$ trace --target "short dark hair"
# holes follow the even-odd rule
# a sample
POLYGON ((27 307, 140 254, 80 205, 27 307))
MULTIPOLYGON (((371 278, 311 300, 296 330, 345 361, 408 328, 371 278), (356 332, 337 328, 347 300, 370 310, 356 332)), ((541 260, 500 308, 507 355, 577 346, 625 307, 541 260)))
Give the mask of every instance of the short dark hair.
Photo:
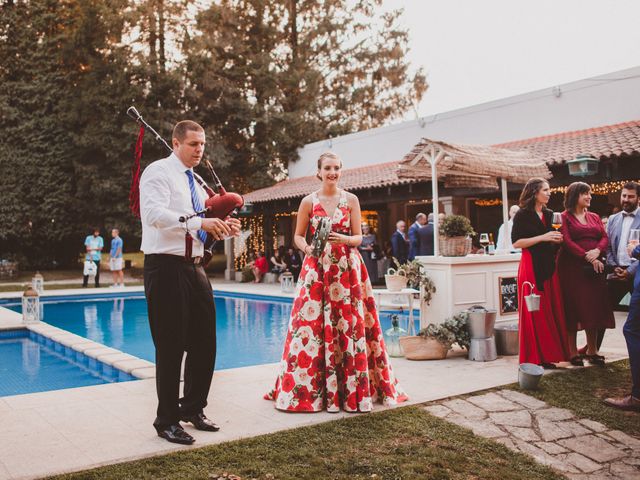
POLYGON ((565 195, 564 202, 564 206, 567 211, 571 212, 575 211, 576 206, 578 202, 580 195, 590 192, 591 188, 589 184, 582 182, 572 182, 567 188, 565 195))
POLYGON ((519 204, 520 208, 528 210, 533 210, 535 206, 536 200, 536 196, 542 187, 544 183, 548 183, 546 179, 540 178, 530 178, 525 185, 521 193, 519 200, 519 204))
POLYGON ((629 181, 623 185, 622 189, 631 190, 635 190, 637 195, 640 196, 640 184, 637 183, 632 181, 629 181))
POLYGON ((181 142, 185 139, 188 131, 205 132, 202 126, 195 122, 190 120, 184 120, 177 123, 174 127, 172 135, 172 138, 175 138, 181 142))

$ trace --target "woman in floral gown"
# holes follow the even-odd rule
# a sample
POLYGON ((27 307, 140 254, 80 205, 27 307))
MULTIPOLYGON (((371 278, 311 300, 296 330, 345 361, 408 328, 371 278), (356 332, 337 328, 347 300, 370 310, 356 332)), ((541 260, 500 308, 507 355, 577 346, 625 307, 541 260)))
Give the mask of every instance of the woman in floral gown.
POLYGON ((362 239, 360 206, 356 196, 337 188, 342 166, 340 158, 332 153, 324 153, 318 160, 318 177, 322 182, 321 189, 303 198, 298 212, 295 239, 296 246, 306 254, 299 280, 275 387, 265 398, 275 401, 276 408, 284 411, 307 412, 330 411, 367 412, 372 410, 374 400, 390 406, 408 399, 400 388, 390 365, 366 267, 357 248, 362 239), (313 234, 322 216, 331 217, 332 228, 327 245, 318 259, 310 255, 312 250, 305 237, 309 225, 313 234))

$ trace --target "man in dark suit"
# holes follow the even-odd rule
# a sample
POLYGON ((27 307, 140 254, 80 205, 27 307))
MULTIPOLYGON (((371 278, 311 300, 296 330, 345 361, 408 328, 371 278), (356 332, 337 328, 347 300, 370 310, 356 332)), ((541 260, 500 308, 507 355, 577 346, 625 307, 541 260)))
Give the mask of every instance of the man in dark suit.
POLYGON ((393 234, 391 238, 392 250, 393 256, 397 259, 400 264, 406 263, 408 259, 409 245, 409 241, 406 234, 406 224, 402 219, 395 224, 397 229, 393 234))
POLYGON ((421 228, 426 224, 427 220, 427 216, 423 213, 417 213, 415 222, 409 227, 408 235, 410 244, 409 245, 409 249, 408 260, 413 260, 418 253, 418 248, 417 231, 421 228))
POLYGON ((417 235, 417 255, 422 256, 428 255, 433 256, 434 254, 434 226, 433 222, 434 218, 433 213, 430 213, 427 218, 427 224, 423 226, 418 230, 417 235))
MULTIPOLYGON (((633 291, 633 282, 639 262, 629 256, 626 250, 629 239, 629 231, 640 228, 640 214, 639 203, 640 185, 634 182, 628 182, 623 187, 620 198, 621 211, 611 216, 607 224, 607 233, 609 240, 606 256, 606 265, 614 268, 614 273, 608 276, 607 282, 611 306, 614 310, 626 294, 633 291)), ((598 332, 597 347, 601 346, 605 332, 604 328, 598 332)), ((579 353, 583 353, 583 349, 579 349, 579 353)))

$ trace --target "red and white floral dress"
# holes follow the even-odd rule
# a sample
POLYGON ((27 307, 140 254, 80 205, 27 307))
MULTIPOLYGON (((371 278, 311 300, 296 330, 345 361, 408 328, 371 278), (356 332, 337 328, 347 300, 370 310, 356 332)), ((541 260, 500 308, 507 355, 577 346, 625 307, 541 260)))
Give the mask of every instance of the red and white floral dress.
MULTIPOLYGON (((386 405, 392 405, 407 400, 393 373, 386 350, 372 289, 364 262, 357 248, 328 243, 319 259, 309 256, 305 258, 297 285, 297 291, 275 387, 265 398, 275 401, 276 409, 288 411, 305 412, 330 411, 367 412, 372 410, 374 401, 379 401, 386 405)), ((350 211, 347 204, 346 192, 342 191, 339 203, 332 218, 332 231, 350 235, 350 211)), ((314 192, 311 219, 311 233, 315 231, 321 217, 328 216, 314 192)))

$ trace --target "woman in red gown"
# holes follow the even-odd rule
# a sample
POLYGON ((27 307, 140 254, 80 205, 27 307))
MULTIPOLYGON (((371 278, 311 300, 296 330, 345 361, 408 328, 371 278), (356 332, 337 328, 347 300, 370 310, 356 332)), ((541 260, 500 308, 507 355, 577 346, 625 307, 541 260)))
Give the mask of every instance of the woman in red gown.
POLYGON ((591 364, 604 365, 604 357, 597 354, 597 331, 615 327, 615 321, 609 300, 602 256, 606 251, 608 244, 608 238, 598 215, 587 211, 591 202, 591 188, 587 183, 575 182, 568 186, 565 196, 562 231, 564 241, 558 260, 558 270, 563 293, 571 361, 573 365, 582 366, 583 362, 577 351, 576 336, 578 330, 585 330, 587 341, 587 351, 585 357, 591 364))
POLYGON ((551 223, 553 212, 546 207, 550 197, 550 187, 545 179, 535 178, 528 181, 521 194, 519 202, 520 208, 513 219, 512 238, 514 248, 522 248, 522 256, 518 271, 520 363, 531 363, 541 365, 546 368, 555 368, 555 363, 568 360, 569 354, 563 304, 559 281, 556 271, 556 260, 557 246, 563 242, 562 233, 553 231, 551 223), (525 303, 524 296, 530 294, 530 286, 523 283, 530 282, 533 286, 533 292, 540 295, 540 310, 533 312, 529 311, 525 303))
POLYGON ((321 190, 304 197, 299 208, 294 242, 306 255, 297 285, 297 291, 275 387, 265 398, 275 401, 276 408, 284 411, 307 412, 330 411, 367 412, 372 410, 374 401, 378 400, 386 405, 393 405, 408 399, 396 381, 389 361, 366 267, 357 248, 362 240, 360 207, 357 196, 337 188, 342 166, 339 156, 327 152, 318 159, 318 177, 322 182, 321 190), (312 249, 304 237, 310 223, 313 234, 322 217, 330 217, 333 228, 324 250, 318 258, 311 256, 312 249))

